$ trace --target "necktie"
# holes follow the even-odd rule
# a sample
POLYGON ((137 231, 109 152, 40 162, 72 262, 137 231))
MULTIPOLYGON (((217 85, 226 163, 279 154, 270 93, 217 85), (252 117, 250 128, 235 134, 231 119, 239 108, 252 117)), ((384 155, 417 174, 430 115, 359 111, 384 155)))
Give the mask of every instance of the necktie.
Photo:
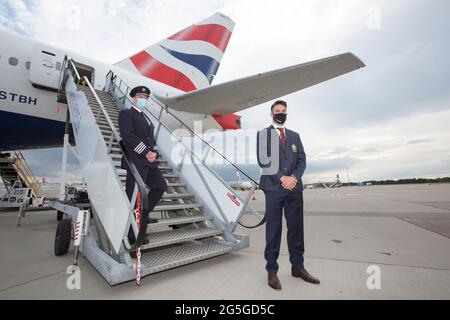
POLYGON ((286 145, 286 137, 284 132, 284 128, 278 128, 282 142, 283 145, 286 145))

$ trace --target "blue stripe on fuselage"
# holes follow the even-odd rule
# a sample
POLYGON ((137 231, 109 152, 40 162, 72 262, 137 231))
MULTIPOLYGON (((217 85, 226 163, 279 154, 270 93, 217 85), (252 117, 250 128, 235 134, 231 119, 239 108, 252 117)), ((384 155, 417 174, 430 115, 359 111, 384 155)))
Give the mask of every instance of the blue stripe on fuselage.
MULTIPOLYGON (((63 142, 63 137, 65 130, 65 122, 58 121, 10 112, 0 111, 0 151, 45 148, 62 146, 63 142)), ((70 139, 71 143, 74 143, 73 134, 71 134, 70 139)))
POLYGON ((216 74, 220 64, 214 59, 208 56, 202 55, 188 54, 175 51, 161 46, 165 50, 170 54, 176 58, 180 60, 193 66, 198 69, 207 77, 210 85, 213 79, 216 74))

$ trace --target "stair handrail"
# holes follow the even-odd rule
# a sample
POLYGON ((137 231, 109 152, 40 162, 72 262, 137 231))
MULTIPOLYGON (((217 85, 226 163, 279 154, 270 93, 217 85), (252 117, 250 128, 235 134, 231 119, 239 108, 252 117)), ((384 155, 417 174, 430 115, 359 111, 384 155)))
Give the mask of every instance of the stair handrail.
POLYGON ((37 197, 41 196, 40 188, 39 184, 32 171, 30 166, 21 152, 16 150, 17 151, 13 151, 15 157, 13 158, 17 173, 18 173, 20 178, 24 180, 25 184, 28 188, 32 189, 34 193, 37 197))
MULTIPOLYGON (((128 153, 123 144, 119 133, 115 127, 103 104, 89 80, 85 75, 82 79, 80 76, 73 59, 68 59, 66 69, 63 76, 62 84, 64 83, 64 79, 67 75, 66 74, 68 71, 76 81, 77 84, 83 79, 95 99, 111 130, 115 139, 118 143, 124 159, 135 182, 141 195, 141 206, 140 208, 141 212, 148 212, 149 206, 147 194, 147 188, 134 163, 127 157, 128 153)), ((131 251, 141 246, 146 241, 147 237, 146 231, 149 218, 147 214, 141 214, 141 222, 136 242, 131 247, 131 251)), ((131 213, 134 213, 133 207, 131 213)), ((97 115, 97 123, 99 117, 97 115)))
MULTIPOLYGON (((206 145, 220 156, 227 162, 251 181, 255 186, 259 187, 259 183, 256 181, 244 171, 231 161, 226 156, 216 149, 208 142, 199 135, 193 130, 182 120, 173 113, 159 100, 152 94, 150 94, 150 98, 156 103, 165 111, 169 114, 178 122, 191 133, 199 139, 206 145)), ((128 92, 130 88, 120 77, 116 75, 111 71, 109 71, 106 77, 108 77, 111 73, 111 84, 115 84, 128 100, 127 94, 119 87, 123 84, 126 88, 126 92, 128 92), (119 80, 121 81, 118 87, 115 82, 119 80)))
POLYGON ((59 101, 62 95, 62 91, 63 93, 65 91, 64 80, 67 75, 66 64, 67 66, 68 57, 69 56, 65 55, 62 65, 61 70, 59 75, 58 84, 57 101, 59 101))
MULTIPOLYGON (((258 226, 265 222, 263 218, 255 227, 249 227, 240 223, 240 219, 248 206, 251 198, 251 194, 259 187, 259 183, 257 182, 244 171, 231 161, 223 154, 216 149, 193 130, 182 120, 174 114, 160 101, 151 93, 150 97, 161 109, 159 120, 158 129, 161 124, 160 118, 163 110, 171 116, 192 134, 199 139, 210 149, 207 154, 212 150, 222 157, 222 158, 251 181, 252 186, 244 200, 244 204, 236 222, 247 228, 253 228, 258 226)), ((117 87, 124 95, 124 98, 131 102, 128 96, 120 87, 124 84, 127 94, 131 88, 117 75, 111 70, 106 75, 107 83, 105 87, 110 93, 113 92, 113 86, 117 87), (117 86, 117 81, 121 82, 117 86), (108 85, 108 78, 110 79, 108 85)), ((201 159, 190 149, 191 156, 193 156, 203 164, 221 183, 234 193, 234 190, 213 170, 205 163, 205 158, 201 159)), ((255 214, 260 215, 252 207, 251 209, 255 214)), ((213 193, 212 195, 214 202, 216 202, 216 200, 213 193)), ((220 212, 222 208, 218 208, 220 212)))

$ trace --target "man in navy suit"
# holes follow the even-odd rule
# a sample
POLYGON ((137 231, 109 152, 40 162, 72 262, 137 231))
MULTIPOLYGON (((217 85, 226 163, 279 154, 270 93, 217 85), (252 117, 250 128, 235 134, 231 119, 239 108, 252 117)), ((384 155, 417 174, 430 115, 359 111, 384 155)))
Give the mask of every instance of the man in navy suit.
POLYGON ((277 260, 279 255, 282 229, 282 212, 283 208, 287 224, 287 237, 292 276, 317 285, 321 282, 305 270, 304 265, 303 193, 302 177, 306 167, 306 155, 299 134, 285 127, 287 116, 287 103, 281 100, 274 103, 271 108, 271 116, 273 124, 269 127, 258 132, 257 139, 257 156, 262 172, 260 183, 260 188, 264 191, 266 202, 266 245, 265 249, 266 269, 268 273, 268 285, 274 289, 281 290, 281 284, 277 276, 279 266, 277 260))
MULTIPOLYGON (((154 137, 154 126, 143 110, 148 107, 148 98, 150 94, 150 89, 144 86, 140 86, 133 88, 130 92, 133 104, 131 108, 120 111, 118 121, 121 137, 128 152, 130 159, 135 165, 144 182, 151 189, 148 193, 149 206, 149 210, 148 214, 153 210, 161 198, 167 187, 166 182, 157 164, 157 158, 160 156, 156 149, 156 141, 154 137)), ((127 196, 131 200, 134 188, 135 182, 123 158, 122 159, 121 167, 127 170, 126 187, 127 196)), ((128 234, 130 243, 135 243, 135 236, 131 227, 128 234)), ((157 219, 149 218, 149 223, 157 222, 157 219)))

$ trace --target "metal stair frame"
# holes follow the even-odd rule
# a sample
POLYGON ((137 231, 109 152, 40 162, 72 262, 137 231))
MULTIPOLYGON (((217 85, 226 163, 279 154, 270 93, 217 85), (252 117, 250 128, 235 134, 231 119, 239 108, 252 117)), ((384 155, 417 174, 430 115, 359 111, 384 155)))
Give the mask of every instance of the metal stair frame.
MULTIPOLYGON (((179 175, 180 181, 185 184, 188 192, 194 193, 196 202, 202 204, 205 212, 211 219, 214 225, 223 230, 226 243, 231 244, 235 250, 240 250, 249 246, 249 236, 233 233, 241 217, 247 210, 259 217, 263 217, 248 203, 253 192, 256 188, 255 184, 243 201, 230 186, 213 170, 207 165, 203 159, 199 159, 190 148, 190 147, 183 142, 181 138, 174 135, 171 131, 161 120, 163 114, 170 116, 182 126, 189 130, 193 133, 193 137, 199 141, 203 146, 206 142, 191 130, 182 120, 177 117, 155 98, 151 96, 156 115, 147 110, 143 110, 156 126, 155 139, 157 140, 158 150, 170 165, 175 173, 179 175), (216 190, 212 190, 210 186, 211 180, 215 180, 216 185, 223 190, 234 197, 236 201, 240 203, 240 208, 232 221, 226 216, 222 206, 223 204, 232 200, 223 198, 221 202, 215 195, 216 190), (184 147, 184 155, 188 155, 188 162, 175 163, 170 155, 165 152, 164 146, 170 150, 176 145, 184 147), (195 177, 187 177, 183 172, 183 167, 191 165, 197 174, 195 177), (203 192, 193 189, 192 184, 197 180, 201 180, 201 186, 205 187, 203 192), (164 144, 158 143, 158 141, 164 141, 164 144), (166 135, 160 140, 162 134, 166 135), (205 197, 199 197, 200 193, 205 197), (173 146, 167 147, 170 143, 173 146), (204 176, 207 174, 209 179, 204 176)), ((129 87, 121 80, 111 72, 108 72, 105 89, 109 91, 116 103, 123 109, 131 108, 132 103, 128 96, 125 94, 129 92, 129 87), (120 86, 116 85, 117 80, 120 80, 120 86), (124 88, 125 92, 121 88, 122 84, 124 88)), ((233 209, 234 203, 227 208, 233 209)), ((187 170, 192 173, 193 170, 187 170)), ((209 147, 208 143, 205 147, 209 147)))
MULTIPOLYGON (((117 170, 106 170, 105 168, 115 168, 114 159, 110 156, 110 152, 113 147, 113 141, 118 144, 126 161, 126 151, 120 144, 120 136, 114 126, 101 100, 87 78, 83 78, 97 101, 99 110, 96 116, 89 104, 89 100, 85 93, 77 88, 77 84, 81 79, 72 60, 66 56, 63 65, 59 83, 58 100, 66 98, 68 102, 68 115, 66 121, 66 132, 64 140, 61 185, 64 186, 64 181, 68 151, 72 150, 80 161, 85 161, 85 167, 91 162, 99 161, 103 164, 110 182, 108 192, 113 192, 115 196, 108 196, 107 201, 104 196, 88 193, 92 204, 91 211, 94 217, 94 224, 89 227, 90 232, 82 239, 79 249, 83 255, 99 272, 110 285, 114 285, 135 279, 136 274, 134 268, 134 260, 130 255, 130 249, 126 235, 130 224, 136 231, 136 224, 133 210, 139 186, 145 186, 138 173, 134 177, 137 182, 132 201, 129 201, 122 186, 122 180, 117 170), (76 137, 79 130, 83 130, 87 130, 95 142, 88 146, 78 146, 75 153, 68 141, 68 125, 70 120, 76 137), (129 204, 123 208, 115 204, 108 206, 117 207, 112 219, 99 212, 105 209, 95 207, 115 198, 123 199, 119 202, 129 204), (104 138, 98 121, 101 112, 106 119, 101 125, 110 127, 112 132, 109 144, 104 138), (77 117, 84 116, 82 126, 77 117), (113 240, 109 235, 111 232, 117 234, 113 240), (91 127, 86 129, 86 124, 91 127)), ((204 198, 197 196, 199 191, 191 187, 192 181, 182 173, 182 169, 186 164, 181 165, 181 171, 164 150, 159 149, 168 165, 179 177, 177 184, 183 185, 187 193, 194 193, 195 203, 202 205, 202 215, 209 217, 214 227, 219 229, 224 240, 213 238, 201 243, 218 247, 217 251, 206 252, 192 257, 188 257, 181 261, 174 261, 146 270, 141 268, 141 273, 145 275, 228 252, 232 250, 238 250, 249 246, 249 236, 236 234, 234 230, 242 214, 247 209, 260 216, 249 204, 250 195, 244 200, 237 198, 241 206, 236 220, 230 222, 227 218, 204 177, 206 170, 234 196, 234 190, 203 162, 199 164, 193 152, 186 148, 186 154, 190 154, 190 159, 197 175, 205 186, 205 193, 209 193, 212 197, 206 202, 204 198)), ((111 71, 107 77, 105 89, 112 97, 118 108, 128 108, 131 102, 124 93, 122 99, 115 93, 114 76, 111 71)), ((172 134, 169 128, 159 121, 165 109, 161 106, 159 119, 149 112, 146 113, 157 126, 155 137, 160 137, 165 134, 172 134)), ((84 178, 92 182, 86 181, 89 185, 95 184, 94 169, 83 173, 84 178)), ((54 201, 51 206, 58 210, 65 212, 64 203, 54 201)), ((143 261, 159 260, 157 256, 151 255, 147 258, 143 255, 143 261)), ((69 209, 69 215, 76 221, 76 209, 69 209)), ((200 249, 191 244, 189 251, 194 252, 200 249)), ((141 232, 140 230, 137 245, 142 245, 141 232)), ((177 255, 177 247, 169 249, 177 255)), ((147 231, 147 222, 141 229, 147 231)), ((183 143, 180 138, 173 143, 183 143)), ((193 225, 197 223, 204 223, 196 220, 193 225)), ((104 173, 97 176, 105 177, 104 173)), ((140 189, 141 195, 144 190, 140 189)))

